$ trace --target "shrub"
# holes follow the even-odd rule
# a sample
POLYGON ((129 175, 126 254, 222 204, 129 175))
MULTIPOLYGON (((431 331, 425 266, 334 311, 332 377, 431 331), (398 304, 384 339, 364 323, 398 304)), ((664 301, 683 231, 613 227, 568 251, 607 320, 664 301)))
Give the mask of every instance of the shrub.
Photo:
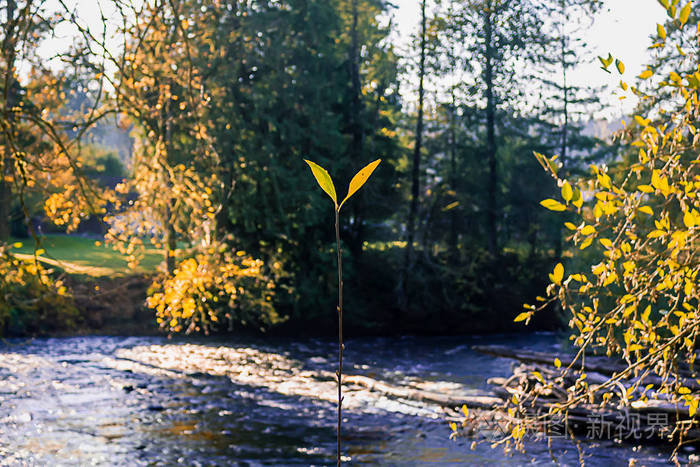
POLYGON ((43 268, 39 263, 32 261, 21 261, 9 253, 9 246, 0 246, 0 335, 20 336, 27 335, 42 335, 52 332, 71 329, 75 326, 78 315, 71 296, 60 280, 54 280, 51 270, 43 268))
POLYGON ((222 244, 218 249, 213 247, 205 252, 197 254, 180 262, 171 277, 160 278, 153 283, 146 301, 149 307, 156 310, 157 320, 161 327, 172 332, 202 332, 207 334, 213 331, 229 331, 238 326, 263 330, 282 321, 273 306, 274 282, 271 278, 272 274, 261 260, 251 258, 243 251, 232 252, 222 244))

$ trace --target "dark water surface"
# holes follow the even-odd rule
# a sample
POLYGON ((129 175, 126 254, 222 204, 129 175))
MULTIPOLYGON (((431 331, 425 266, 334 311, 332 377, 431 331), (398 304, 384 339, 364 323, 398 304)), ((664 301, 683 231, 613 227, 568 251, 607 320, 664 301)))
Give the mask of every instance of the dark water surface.
MULTIPOLYGON (((336 346, 331 340, 231 339, 224 341, 188 339, 95 337, 76 337, 57 339, 10 340, 0 345, 0 465, 241 465, 332 465, 335 457, 335 407, 331 400, 296 391, 294 379, 287 383, 283 372, 276 373, 274 362, 266 372, 275 383, 244 373, 236 379, 203 371, 178 370, 179 349, 184 356, 219 348, 242 349, 258 358, 278 358, 302 370, 334 370, 336 346), (148 363, 133 365, 142 353, 159 355, 167 345, 168 372, 148 363)), ((450 430, 441 409, 426 404, 396 402, 383 397, 358 394, 353 405, 345 412, 344 441, 350 465, 420 466, 425 465, 463 465, 476 466, 549 465, 553 463, 545 442, 531 443, 526 454, 505 455, 501 449, 492 450, 485 442, 470 450, 471 439, 449 440, 450 430)), ((403 384, 425 380, 448 394, 487 394, 487 377, 508 375, 512 361, 474 353, 470 345, 493 343, 543 350, 557 350, 559 340, 550 335, 508 337, 378 338, 348 340, 346 354, 348 372, 403 384)), ((611 442, 583 444, 586 465, 626 466, 633 457, 639 465, 666 465, 669 454, 654 447, 619 446, 611 442)), ((563 465, 579 465, 579 456, 574 445, 562 440, 554 442, 554 454, 563 465)))

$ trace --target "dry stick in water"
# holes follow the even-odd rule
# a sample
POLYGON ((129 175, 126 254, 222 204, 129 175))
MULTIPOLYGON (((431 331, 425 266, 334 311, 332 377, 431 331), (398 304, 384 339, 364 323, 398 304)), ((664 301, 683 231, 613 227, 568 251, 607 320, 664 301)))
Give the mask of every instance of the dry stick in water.
POLYGON ((378 159, 361 169, 350 182, 347 197, 338 205, 335 187, 329 174, 325 169, 311 161, 305 160, 311 169, 314 176, 319 185, 328 195, 334 203, 336 244, 338 273, 338 304, 337 308, 338 318, 339 360, 337 375, 338 390, 337 429, 337 465, 340 466, 342 461, 341 450, 342 401, 342 387, 343 353, 344 349, 342 325, 343 321, 343 290, 342 267, 342 253, 340 243, 339 214, 344 203, 356 192, 361 188, 382 160, 378 159))

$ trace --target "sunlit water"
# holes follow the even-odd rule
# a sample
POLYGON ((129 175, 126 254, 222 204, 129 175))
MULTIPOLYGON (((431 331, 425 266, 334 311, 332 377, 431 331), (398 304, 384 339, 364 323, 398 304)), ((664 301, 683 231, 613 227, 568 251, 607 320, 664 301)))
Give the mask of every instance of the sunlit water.
MULTIPOLYGON (((332 465, 335 458, 335 406, 328 393, 330 382, 304 386, 304 378, 292 376, 302 371, 334 370, 337 347, 331 340, 231 339, 224 341, 187 339, 94 337, 77 337, 61 339, 11 340, 0 345, 0 465, 272 465, 332 465), (263 372, 240 370, 234 375, 221 375, 233 355, 270 362, 263 372), (211 363, 212 370, 194 371, 183 357, 195 355, 198 366, 211 363), (287 368, 276 372, 276 365, 287 368)), ((351 464, 402 466, 437 465, 552 465, 552 458, 545 442, 530 443, 526 454, 507 455, 483 442, 470 450, 472 439, 449 440, 450 429, 441 408, 429 405, 396 401, 360 392, 349 396, 344 425, 344 445, 351 464)), ((347 373, 362 374, 398 384, 427 381, 442 392, 453 394, 488 394, 487 377, 508 375, 512 361, 478 354, 469 349, 472 345, 490 343, 555 351, 558 340, 552 335, 518 337, 376 338, 348 340, 346 354, 347 373)), ((667 465, 669 452, 656 447, 587 442, 583 445, 586 465, 614 466, 628 464, 630 458, 636 459, 636 465, 667 465)), ((563 465, 579 465, 579 454, 572 443, 555 440, 552 451, 563 465)))

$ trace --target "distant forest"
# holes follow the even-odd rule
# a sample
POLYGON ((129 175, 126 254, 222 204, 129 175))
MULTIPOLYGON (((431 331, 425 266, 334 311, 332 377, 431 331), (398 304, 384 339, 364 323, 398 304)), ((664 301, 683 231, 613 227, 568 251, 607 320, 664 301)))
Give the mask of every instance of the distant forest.
MULTIPOLYGON (((571 84, 571 76, 580 64, 590 60, 581 41, 602 3, 582 0, 450 0, 417 2, 421 20, 408 46, 399 41, 388 0, 274 0, 101 2, 101 14, 85 14, 78 5, 9 0, 0 14, 2 33, 3 178, 0 182, 0 240, 35 234, 36 226, 72 233, 96 220, 108 243, 138 264, 146 244, 162 249, 165 263, 148 299, 162 326, 173 331, 261 330, 316 334, 331 332, 335 323, 332 211, 311 182, 304 158, 322 164, 344 188, 354 172, 376 158, 384 160, 371 181, 347 208, 341 227, 345 271, 347 326, 353 333, 473 333, 511 330, 524 301, 544 292, 551 267, 564 256, 565 219, 538 204, 560 192, 555 180, 545 172, 532 152, 558 156, 561 173, 575 178, 593 162, 614 164, 621 156, 611 134, 620 124, 594 120, 600 90, 571 84), (59 40, 59 30, 67 46, 47 59, 46 44, 59 40)), ((534 318, 537 328, 554 329, 563 324, 555 308, 534 318)))

